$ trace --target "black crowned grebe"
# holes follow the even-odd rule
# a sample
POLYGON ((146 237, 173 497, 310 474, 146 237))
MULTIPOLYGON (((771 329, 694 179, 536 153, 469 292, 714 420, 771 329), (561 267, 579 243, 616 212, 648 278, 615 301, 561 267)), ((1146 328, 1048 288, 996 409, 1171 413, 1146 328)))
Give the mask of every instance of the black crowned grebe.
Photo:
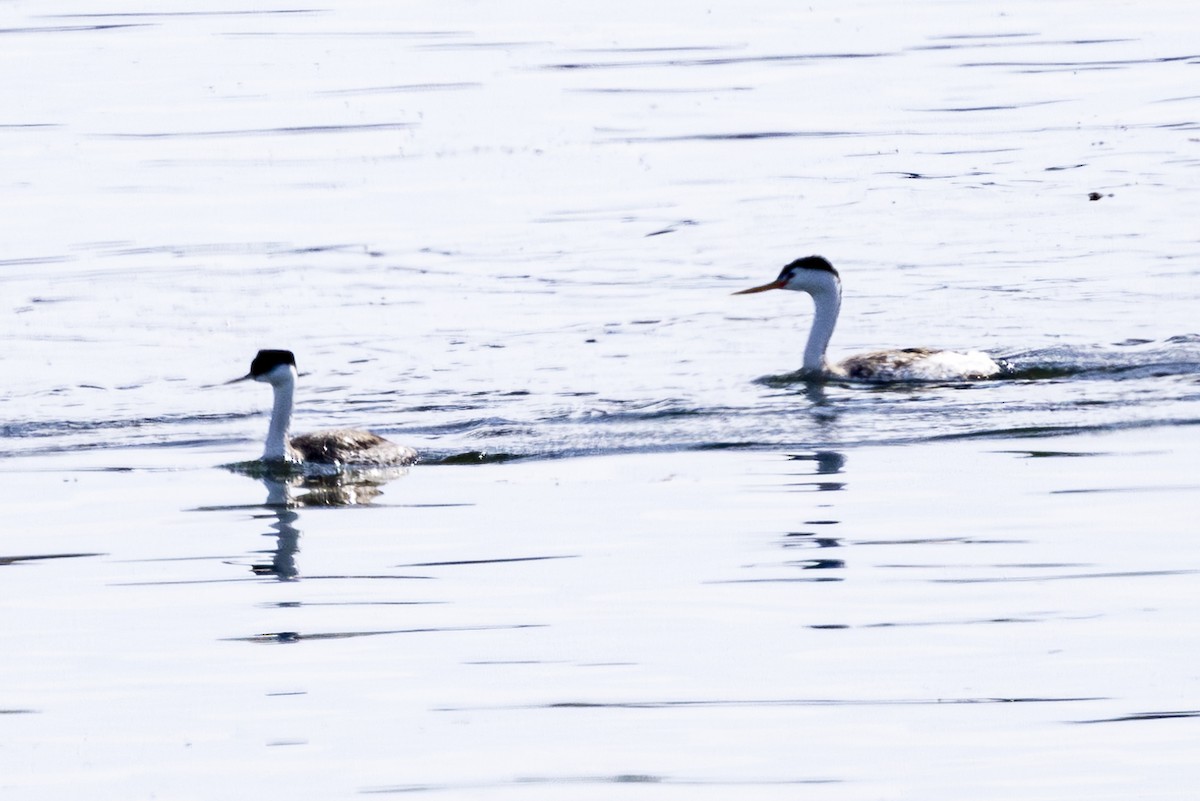
POLYGON ((297 372, 293 352, 285 350, 260 350, 254 359, 248 374, 228 383, 233 383, 250 379, 271 384, 274 395, 274 403, 262 461, 276 463, 307 463, 338 466, 345 465, 399 467, 410 465, 417 460, 417 453, 409 447, 398 445, 368 431, 349 429, 340 429, 303 434, 289 440, 288 434, 293 408, 297 372))
POLYGON ((878 382, 920 381, 988 378, 1001 372, 1001 367, 988 355, 979 351, 959 352, 924 348, 878 351, 854 356, 832 366, 826 359, 826 350, 838 318, 841 302, 841 281, 836 269, 822 256, 810 256, 793 261, 784 267, 776 280, 767 284, 740 291, 733 294, 750 294, 776 289, 805 291, 813 298, 815 313, 804 352, 802 372, 818 377, 829 377, 878 382))

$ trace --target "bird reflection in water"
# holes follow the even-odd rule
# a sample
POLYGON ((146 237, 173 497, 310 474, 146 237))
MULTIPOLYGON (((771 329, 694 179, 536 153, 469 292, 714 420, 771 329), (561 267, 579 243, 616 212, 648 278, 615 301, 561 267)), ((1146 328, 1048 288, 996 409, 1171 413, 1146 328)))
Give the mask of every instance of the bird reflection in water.
MULTIPOLYGON (((786 533, 782 544, 785 549, 837 549, 843 547, 841 538, 832 533, 842 522, 831 515, 818 518, 814 516, 804 520, 804 528, 786 533)), ((811 472, 806 471, 807 475, 821 476, 823 480, 802 482, 796 485, 806 490, 821 492, 840 492, 846 488, 845 481, 826 481, 824 477, 842 474, 846 463, 845 455, 836 451, 815 451, 810 453, 790 455, 789 460, 811 464, 811 472)), ((839 570, 845 567, 845 561, 839 558, 824 557, 791 561, 791 565, 806 570, 839 570)), ((833 504, 821 504, 823 508, 832 510, 833 504)))
POLYGON ((298 526, 300 507, 338 507, 368 505, 382 494, 381 486, 407 472, 399 468, 383 470, 377 468, 361 470, 343 469, 340 473, 329 475, 311 475, 300 472, 276 471, 261 472, 255 476, 263 483, 267 490, 267 498, 263 505, 271 514, 261 516, 273 518, 266 536, 276 537, 276 546, 271 553, 271 563, 257 563, 250 566, 255 575, 274 576, 281 581, 292 581, 300 578, 295 556, 299 550, 300 530, 298 526))
POLYGON ((281 581, 290 581, 298 578, 298 570, 295 560, 295 556, 299 549, 298 545, 300 532, 296 525, 299 519, 299 514, 291 503, 291 488, 287 482, 277 478, 263 477, 262 480, 268 491, 266 505, 271 511, 275 518, 267 535, 276 537, 276 544, 270 564, 255 563, 250 567, 256 575, 273 575, 281 581))

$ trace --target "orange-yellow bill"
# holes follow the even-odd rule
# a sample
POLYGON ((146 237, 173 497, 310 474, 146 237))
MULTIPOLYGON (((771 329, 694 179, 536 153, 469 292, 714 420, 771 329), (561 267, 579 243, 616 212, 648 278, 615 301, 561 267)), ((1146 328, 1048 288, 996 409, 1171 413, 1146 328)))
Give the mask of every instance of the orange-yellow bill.
POLYGON ((757 293, 775 289, 783 289, 785 281, 780 280, 775 280, 775 281, 759 286, 731 293, 736 295, 757 293))

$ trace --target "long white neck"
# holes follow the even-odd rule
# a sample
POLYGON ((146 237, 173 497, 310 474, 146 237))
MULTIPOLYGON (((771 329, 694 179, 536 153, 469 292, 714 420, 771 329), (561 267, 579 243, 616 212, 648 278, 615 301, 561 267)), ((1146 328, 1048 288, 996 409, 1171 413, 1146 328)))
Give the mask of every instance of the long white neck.
POLYGON ((295 381, 295 373, 289 370, 287 374, 271 382, 274 398, 272 413, 263 456, 263 460, 274 461, 286 460, 288 456, 288 434, 293 408, 295 381))
POLYGON ((814 317, 804 352, 803 371, 815 373, 824 373, 830 371, 826 358, 826 351, 838 319, 841 301, 841 291, 839 282, 834 281, 808 290, 814 301, 814 317))

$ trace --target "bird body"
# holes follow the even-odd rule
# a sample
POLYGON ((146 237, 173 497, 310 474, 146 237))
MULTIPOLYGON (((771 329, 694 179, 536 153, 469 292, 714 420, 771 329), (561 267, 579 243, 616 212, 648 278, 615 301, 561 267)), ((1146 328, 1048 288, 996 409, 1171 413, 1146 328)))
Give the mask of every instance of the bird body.
POLYGON ((840 276, 835 268, 822 256, 810 256, 793 261, 784 267, 775 281, 735 293, 750 294, 776 289, 782 289, 807 292, 814 300, 814 317, 804 349, 802 372, 815 377, 828 377, 880 383, 885 382, 920 381, 988 378, 1000 372, 1001 368, 990 356, 979 351, 961 352, 923 348, 875 351, 854 356, 834 365, 827 362, 826 351, 839 317, 842 295, 840 276))
POLYGON ((290 439, 288 445, 299 461, 327 464, 354 464, 358 465, 379 464, 389 465, 396 464, 406 465, 415 462, 417 458, 416 452, 410 448, 398 445, 372 432, 355 429, 335 429, 298 435, 290 439))
POLYGON ((294 354, 285 350, 260 350, 252 363, 250 373, 234 381, 251 380, 271 384, 273 391, 273 408, 262 460, 271 463, 307 463, 324 465, 389 466, 408 466, 417 460, 417 453, 411 448, 393 443, 369 431, 346 429, 320 431, 288 438, 294 403, 294 397, 297 374, 294 354))
POLYGON ((894 350, 874 351, 850 357, 836 365, 837 374, 848 379, 871 381, 931 381, 969 378, 978 379, 990 377, 1000 371, 999 365, 989 356, 979 351, 960 352, 917 347, 894 350))

